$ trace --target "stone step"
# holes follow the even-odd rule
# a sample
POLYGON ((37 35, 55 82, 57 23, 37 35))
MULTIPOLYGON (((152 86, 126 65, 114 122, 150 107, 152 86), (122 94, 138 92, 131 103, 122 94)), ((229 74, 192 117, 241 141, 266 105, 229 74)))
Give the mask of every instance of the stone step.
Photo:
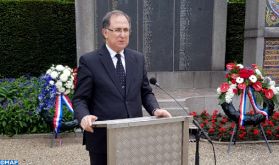
MULTIPOLYGON (((168 108, 175 107, 179 107, 179 105, 172 99, 162 99, 158 100, 158 102, 160 106, 161 107, 168 108)), ((177 99, 178 103, 184 107, 186 107, 185 103, 185 99, 177 99)))

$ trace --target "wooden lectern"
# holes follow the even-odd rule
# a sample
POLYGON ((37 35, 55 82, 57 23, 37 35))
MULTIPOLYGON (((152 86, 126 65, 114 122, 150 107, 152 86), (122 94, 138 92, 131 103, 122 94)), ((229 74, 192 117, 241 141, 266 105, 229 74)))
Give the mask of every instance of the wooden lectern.
POLYGON ((146 117, 123 119, 115 120, 99 121, 93 122, 93 127, 99 127, 106 128, 107 132, 107 159, 108 165, 115 165, 130 164, 135 165, 160 164, 183 165, 187 165, 188 161, 189 121, 189 116, 180 116, 178 117, 166 118, 146 117))

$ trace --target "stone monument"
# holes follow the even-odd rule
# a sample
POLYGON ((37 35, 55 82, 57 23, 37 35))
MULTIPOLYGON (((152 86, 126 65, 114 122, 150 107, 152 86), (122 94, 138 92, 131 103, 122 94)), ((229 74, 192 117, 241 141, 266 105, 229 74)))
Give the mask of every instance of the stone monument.
POLYGON ((244 53, 244 58, 243 60, 245 65, 250 65, 254 63, 262 66, 265 73, 270 76, 278 83, 279 81, 279 11, 279 1, 275 0, 246 0, 246 5, 245 28, 244 53))
POLYGON ((150 76, 156 76, 162 87, 171 88, 205 88, 218 86, 222 79, 223 75, 225 59, 226 19, 227 9, 227 2, 223 0, 150 0, 86 0, 80 1, 76 0, 77 54, 79 56, 86 52, 93 50, 99 47, 103 44, 103 39, 101 35, 101 20, 105 13, 111 10, 118 9, 127 13, 132 18, 132 30, 129 47, 137 50, 145 54, 146 64, 150 76))

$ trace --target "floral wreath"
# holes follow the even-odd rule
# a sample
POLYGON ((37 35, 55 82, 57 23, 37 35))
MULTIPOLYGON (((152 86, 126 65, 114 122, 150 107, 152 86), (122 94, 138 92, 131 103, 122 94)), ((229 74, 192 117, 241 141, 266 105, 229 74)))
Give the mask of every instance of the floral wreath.
POLYGON ((277 97, 275 96, 279 94, 279 87, 274 86, 277 84, 269 77, 264 77, 260 69, 256 64, 252 64, 252 67, 245 67, 241 64, 229 63, 225 66, 228 72, 225 77, 226 77, 226 82, 222 83, 217 89, 218 98, 223 109, 227 116, 232 119, 239 123, 239 125, 251 124, 255 125, 266 119, 270 116, 274 109, 274 104, 272 103, 277 103, 277 97), (246 96, 248 96, 251 104, 258 116, 256 120, 254 116, 246 116, 246 96), (240 95, 240 101, 239 112, 235 110, 232 104, 232 100, 235 95, 240 95), (263 103, 263 109, 257 103, 257 102, 263 103))
POLYGON ((62 120, 63 116, 63 104, 65 104, 69 111, 73 113, 72 104, 68 96, 68 94, 72 93, 76 84, 76 79, 77 71, 75 68, 74 70, 67 66, 59 65, 52 65, 47 71, 45 75, 43 75, 41 79, 43 79, 45 83, 43 85, 41 93, 38 98, 39 100, 39 105, 38 110, 45 121, 50 125, 51 125, 55 132, 56 137, 59 132, 77 127, 78 125, 77 120, 69 121, 65 122, 62 120), (55 107, 55 112, 53 118, 49 115, 49 109, 55 107))

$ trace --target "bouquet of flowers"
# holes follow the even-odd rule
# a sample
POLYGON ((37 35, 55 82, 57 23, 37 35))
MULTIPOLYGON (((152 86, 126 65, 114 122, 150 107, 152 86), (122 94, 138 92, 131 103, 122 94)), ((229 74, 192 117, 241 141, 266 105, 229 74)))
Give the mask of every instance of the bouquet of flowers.
POLYGON ((61 94, 62 93, 66 95, 73 91, 74 87, 74 76, 73 71, 70 67, 61 65, 53 65, 47 70, 46 74, 50 76, 52 80, 49 81, 50 86, 51 85, 55 85, 57 94, 61 94))
POLYGON ((225 66, 228 72, 226 75, 226 82, 222 83, 217 89, 217 93, 219 97, 220 103, 221 104, 225 102, 227 103, 231 103, 234 96, 236 95, 240 95, 246 87, 250 87, 253 89, 257 99, 261 99, 261 101, 264 97, 267 99, 272 99, 277 104, 277 100, 275 95, 279 94, 279 87, 275 87, 276 83, 269 77, 264 77, 262 73, 256 64, 252 64, 252 67, 245 67, 241 64, 229 63, 225 66))

